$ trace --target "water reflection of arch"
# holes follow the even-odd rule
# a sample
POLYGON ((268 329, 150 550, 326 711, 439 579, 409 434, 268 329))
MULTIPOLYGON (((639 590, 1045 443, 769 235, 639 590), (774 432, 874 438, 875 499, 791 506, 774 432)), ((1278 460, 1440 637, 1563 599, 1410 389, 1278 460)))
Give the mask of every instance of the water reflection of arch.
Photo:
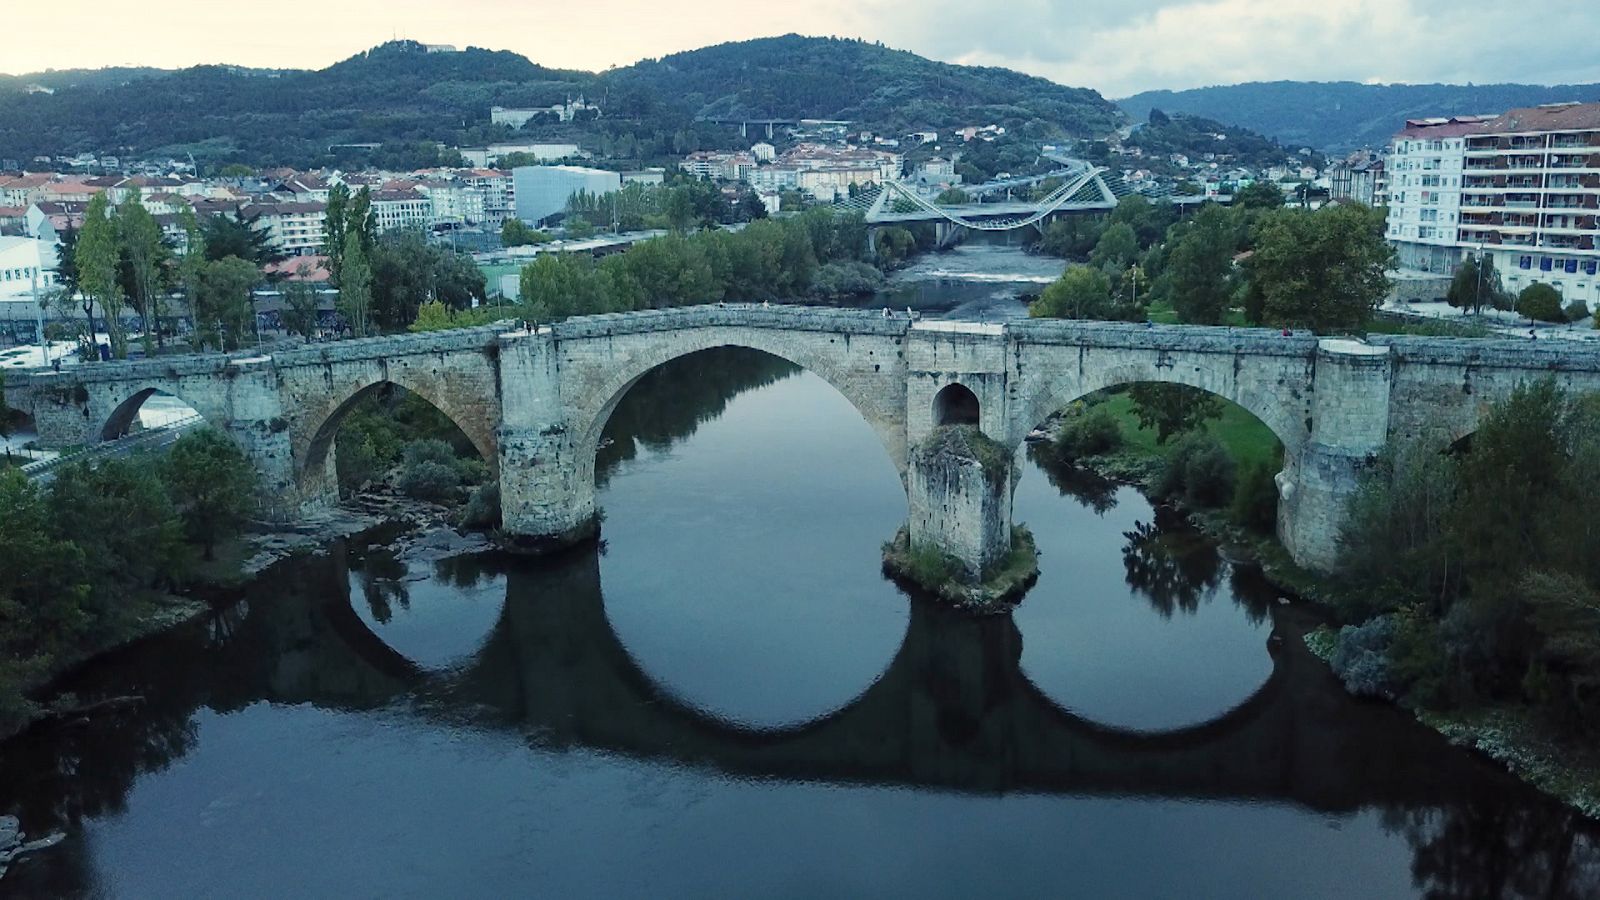
POLYGON ((853 783, 915 785, 978 792, 1019 791, 1293 800, 1320 809, 1351 809, 1376 798, 1425 800, 1443 794, 1443 775, 1432 763, 1445 744, 1397 726, 1394 710, 1343 703, 1336 709, 1302 708, 1305 682, 1331 677, 1300 648, 1274 650, 1274 673, 1252 696, 1217 720, 1160 734, 1123 731, 1079 718, 1051 701, 1020 672, 1021 636, 1008 618, 970 619, 918 604, 899 651, 886 673, 846 707, 790 728, 754 730, 716 718, 663 694, 610 630, 600 598, 598 562, 591 552, 536 569, 518 568, 509 572, 506 607, 476 659, 447 682, 434 683, 434 708, 477 707, 550 746, 584 746, 646 759, 696 765, 736 774, 853 783))

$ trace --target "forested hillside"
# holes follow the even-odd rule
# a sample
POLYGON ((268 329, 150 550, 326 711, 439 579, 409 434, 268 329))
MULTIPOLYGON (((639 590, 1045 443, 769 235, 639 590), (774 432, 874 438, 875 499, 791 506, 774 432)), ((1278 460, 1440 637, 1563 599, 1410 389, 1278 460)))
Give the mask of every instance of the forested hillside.
MULTIPOLYGON (((27 160, 36 155, 82 152, 193 153, 204 159, 261 163, 303 163, 333 143, 444 140, 467 138, 474 126, 488 126, 489 105, 551 104, 595 86, 595 75, 546 69, 514 53, 471 49, 458 53, 428 54, 415 42, 388 43, 319 71, 272 72, 221 66, 203 66, 109 84, 98 78, 48 94, 0 90, 0 156, 27 160)), ((26 76, 15 81, 35 84, 41 76, 26 76)))
POLYGON ((1277 81, 1210 87, 1179 91, 1148 91, 1119 101, 1119 105, 1134 119, 1144 119, 1152 109, 1201 116, 1257 131, 1292 147, 1305 145, 1332 153, 1385 145, 1407 118, 1469 114, 1495 114, 1510 108, 1554 102, 1600 100, 1600 84, 1552 86, 1516 84, 1480 85, 1376 85, 1351 82, 1311 82, 1277 81))
POLYGON ((1264 168, 1291 162, 1320 165, 1323 156, 1317 151, 1303 157, 1298 153, 1299 147, 1287 147, 1252 130, 1234 125, 1225 125, 1213 119, 1187 115, 1168 115, 1164 110, 1152 109, 1146 123, 1137 128, 1124 143, 1128 146, 1141 148, 1148 156, 1169 157, 1173 154, 1183 154, 1196 162, 1206 159, 1207 154, 1214 155, 1219 163, 1256 168, 1264 168))
POLYGON ((1068 87, 1007 69, 950 65, 865 41, 785 36, 713 46, 646 62, 606 74, 606 83, 639 86, 666 97, 681 98, 699 116, 845 119, 886 132, 1008 122, 1014 127, 1034 120, 1049 123, 1074 136, 1101 136, 1118 125, 1118 109, 1093 90, 1068 87))
POLYGON ((623 155, 643 159, 712 148, 737 138, 705 119, 731 115, 850 119, 866 129, 894 132, 993 122, 1040 137, 1104 135, 1118 124, 1120 112, 1094 91, 1070 88, 1007 70, 948 65, 864 42, 790 36, 706 48, 599 74, 544 68, 515 53, 474 49, 451 53, 428 53, 415 41, 393 41, 319 71, 254 70, 217 65, 175 71, 123 70, 56 72, 0 79, 0 157, 20 160, 83 152, 137 156, 193 154, 203 163, 316 165, 342 161, 328 152, 331 144, 375 143, 394 144, 419 165, 431 164, 429 141, 468 146, 520 135, 489 123, 490 106, 547 106, 582 93, 603 106, 604 118, 581 128, 542 126, 528 137, 576 142, 599 150, 627 146, 623 155), (25 92, 29 83, 56 87, 55 94, 25 92))

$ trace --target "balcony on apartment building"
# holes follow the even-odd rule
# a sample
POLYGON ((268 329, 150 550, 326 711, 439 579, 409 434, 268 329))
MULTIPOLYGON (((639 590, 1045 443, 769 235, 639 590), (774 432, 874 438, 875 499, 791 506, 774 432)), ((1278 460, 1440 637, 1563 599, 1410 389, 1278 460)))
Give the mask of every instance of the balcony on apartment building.
POLYGON ((1595 131, 1579 134, 1564 134, 1552 136, 1550 144, 1551 149, 1561 149, 1588 148, 1600 146, 1600 131, 1595 131))
POLYGON ((1591 251, 1595 249, 1595 239, 1591 236, 1550 235, 1541 237, 1538 244, 1539 247, 1553 249, 1591 251))

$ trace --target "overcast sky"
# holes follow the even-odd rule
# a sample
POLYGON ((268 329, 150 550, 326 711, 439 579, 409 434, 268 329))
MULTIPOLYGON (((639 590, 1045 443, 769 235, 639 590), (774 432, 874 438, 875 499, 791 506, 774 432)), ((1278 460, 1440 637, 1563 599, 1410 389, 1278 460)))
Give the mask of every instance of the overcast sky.
POLYGON ((1005 66, 1118 97, 1149 88, 1181 88, 1255 80, 1600 82, 1600 0, 1132 0, 715 0, 687 4, 634 0, 279 0, 258 4, 192 0, 7 0, 0 16, 0 71, 17 73, 57 68, 139 64, 172 68, 217 61, 251 66, 319 68, 395 36, 430 42, 513 50, 545 65, 595 70, 710 44, 789 32, 859 37, 951 62, 1005 66))

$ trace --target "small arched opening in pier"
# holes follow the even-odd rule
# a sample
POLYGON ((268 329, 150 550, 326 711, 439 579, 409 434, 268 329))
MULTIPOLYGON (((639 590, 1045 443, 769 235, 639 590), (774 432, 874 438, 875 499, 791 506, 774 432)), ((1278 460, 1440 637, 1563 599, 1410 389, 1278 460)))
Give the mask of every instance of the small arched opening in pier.
POLYGON ((980 404, 976 395, 967 387, 958 383, 952 383, 938 391, 933 400, 933 421, 936 426, 951 425, 978 425, 980 420, 980 404))

